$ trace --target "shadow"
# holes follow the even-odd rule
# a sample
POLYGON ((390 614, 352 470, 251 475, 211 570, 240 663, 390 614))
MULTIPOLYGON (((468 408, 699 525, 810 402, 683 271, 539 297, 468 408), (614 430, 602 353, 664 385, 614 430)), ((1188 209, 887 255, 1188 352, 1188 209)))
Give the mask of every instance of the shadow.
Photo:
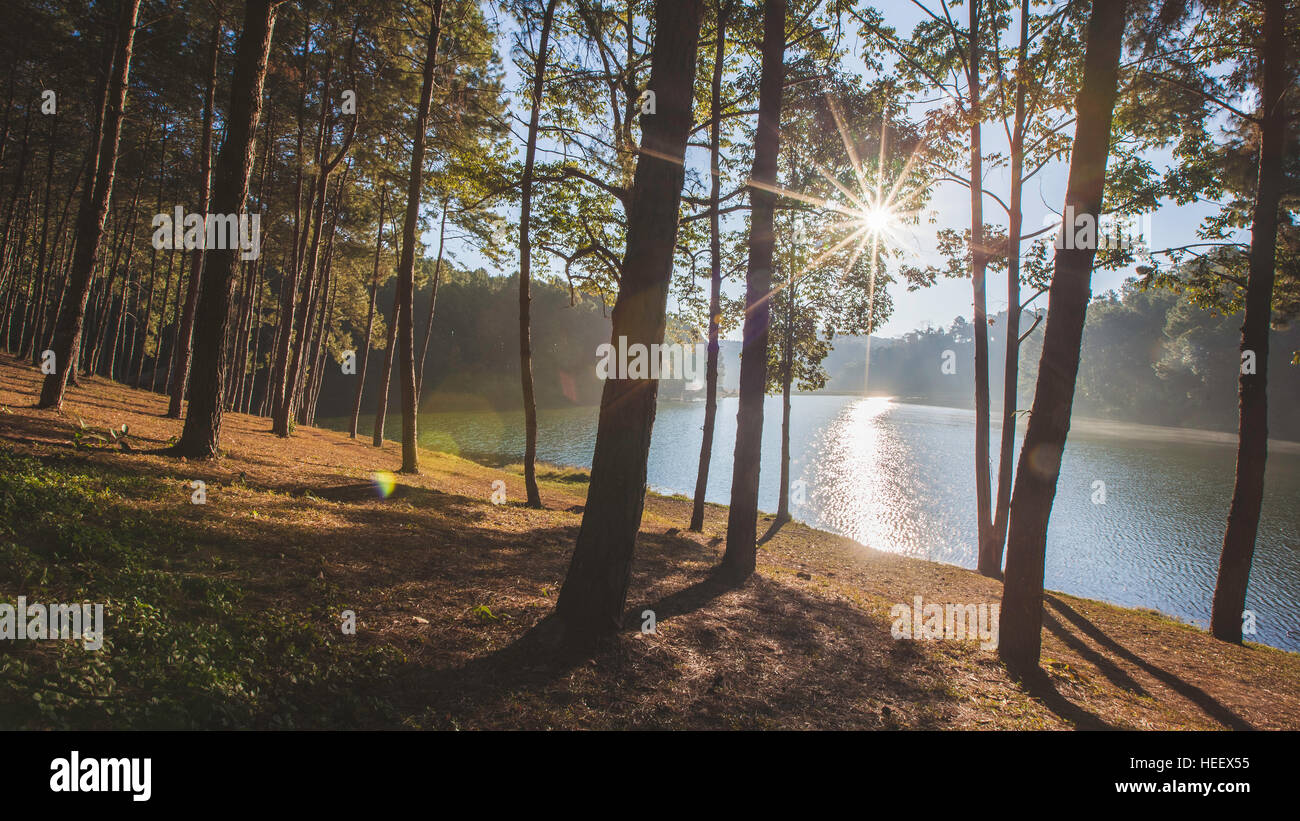
MULTIPOLYGON (((341 503, 358 503, 391 500, 392 501, 407 501, 417 505, 429 505, 451 495, 439 490, 400 484, 395 484, 387 496, 381 493, 376 482, 363 482, 353 484, 329 486, 309 485, 300 485, 284 488, 285 492, 294 497, 311 496, 322 500, 341 503)), ((442 508, 441 504, 435 506, 442 508)))
POLYGON ((716 566, 709 571, 705 577, 679 590, 643 606, 633 606, 624 614, 623 623, 625 630, 640 629, 642 610, 654 610, 656 621, 686 614, 701 609, 725 593, 742 588, 747 584, 761 584, 763 580, 755 575, 739 583, 716 566))
POLYGON ((765 544, 773 538, 789 520, 778 519, 774 519, 765 534, 757 540, 757 544, 761 545, 765 544))
POLYGON ((1083 641, 1072 633, 1045 608, 1043 614, 1045 627, 1064 644, 1086 661, 1092 664, 1108 679, 1118 687, 1144 697, 1149 697, 1149 693, 1134 679, 1120 667, 1090 647, 1083 641))
MULTIPOLYGON (((756 574, 737 586, 711 568, 663 580, 688 543, 698 556, 698 543, 661 537, 640 545, 632 589, 646 590, 660 630, 654 634, 638 633, 640 606, 627 609, 623 630, 599 638, 574 634, 551 611, 524 626, 505 645, 483 652, 472 648, 455 659, 432 652, 390 678, 375 694, 423 717, 420 727, 540 729, 559 726, 598 728, 840 728, 883 729, 940 727, 958 708, 949 662, 918 650, 901 655, 887 624, 846 602, 826 600, 756 574)), ((484 630, 506 630, 495 622, 484 630)))
POLYGON ((1204 691, 1140 657, 1114 640, 1077 611, 1055 596, 1047 595, 1044 600, 1058 611, 1062 616, 1095 642, 1121 658, 1131 663, 1194 703, 1213 719, 1230 728, 1241 730, 1252 730, 1256 728, 1204 691))
POLYGON ((1060 693, 1046 671, 1036 668, 1012 676, 1026 692, 1038 700, 1059 717, 1070 722, 1079 730, 1114 730, 1118 728, 1106 722, 1098 716, 1074 703, 1060 693))

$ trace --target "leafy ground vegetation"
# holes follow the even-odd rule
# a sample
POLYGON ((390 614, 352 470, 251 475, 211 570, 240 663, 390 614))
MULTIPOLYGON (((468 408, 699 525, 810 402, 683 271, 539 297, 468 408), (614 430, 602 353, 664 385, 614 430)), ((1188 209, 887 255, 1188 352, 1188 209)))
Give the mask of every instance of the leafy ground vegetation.
POLYGON ((572 550, 586 493, 585 473, 556 467, 538 471, 545 511, 523 507, 523 476, 444 454, 423 452, 421 476, 401 476, 387 499, 376 492, 373 475, 401 464, 396 442, 379 449, 334 432, 300 427, 289 441, 268 436, 264 418, 230 415, 219 461, 188 463, 150 454, 178 434, 181 422, 164 418, 166 398, 92 377, 72 392, 60 415, 32 410, 40 374, 8 358, 0 359, 0 601, 104 602, 105 646, 95 653, 69 641, 0 641, 0 727, 9 728, 965 728, 1300 729, 1300 656, 1259 645, 1233 646, 1158 614, 1048 593, 1042 676, 1016 681, 978 641, 895 641, 890 633, 889 607, 919 594, 927 601, 996 602, 1001 584, 962 568, 893 556, 792 522, 762 542, 758 573, 739 588, 720 584, 710 575, 721 554, 727 511, 710 505, 703 534, 685 532, 689 500, 648 496, 623 634, 592 653, 567 653, 547 642, 544 629, 572 550), (642 634, 640 613, 655 610, 658 634, 642 634), (192 504, 192 480, 206 482, 207 504, 192 504), (357 613, 356 635, 342 634, 341 612, 357 613), (506 482, 507 503, 492 504, 493 481, 506 482))

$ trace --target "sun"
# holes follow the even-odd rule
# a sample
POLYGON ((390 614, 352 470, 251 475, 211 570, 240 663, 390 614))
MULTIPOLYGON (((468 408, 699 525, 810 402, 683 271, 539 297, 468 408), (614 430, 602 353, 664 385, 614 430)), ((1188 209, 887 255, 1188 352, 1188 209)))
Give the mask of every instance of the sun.
POLYGON ((874 205, 860 212, 857 219, 859 226, 865 229, 867 233, 877 237, 890 232, 894 226, 897 216, 889 205, 874 205))

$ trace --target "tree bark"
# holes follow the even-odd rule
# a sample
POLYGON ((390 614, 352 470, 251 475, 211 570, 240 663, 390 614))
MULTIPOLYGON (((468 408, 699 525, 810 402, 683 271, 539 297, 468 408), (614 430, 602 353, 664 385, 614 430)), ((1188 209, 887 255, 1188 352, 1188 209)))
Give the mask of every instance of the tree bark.
POLYGON ((401 473, 419 473, 417 438, 418 395, 416 385, 413 331, 414 265, 424 168, 427 128, 441 25, 443 0, 434 0, 427 40, 420 99, 414 126, 413 142, 401 250, 397 274, 397 316, 403 436, 401 473))
POLYGON ((56 361, 56 372, 46 375, 37 407, 60 409, 70 376, 76 368, 92 275, 111 195, 128 85, 135 27, 141 0, 122 0, 114 59, 106 75, 101 114, 92 133, 91 151, 94 158, 88 161, 89 171, 77 223, 77 241, 69 276, 68 293, 61 308, 53 345, 56 361))
MULTIPOLYGON (((186 395, 192 356, 193 328, 206 260, 206 250, 202 247, 191 251, 191 269, 184 310, 176 340, 174 378, 171 388, 167 418, 180 418, 182 402, 186 395)), ((200 157, 199 214, 208 214, 211 184, 212 136, 221 26, 219 21, 213 25, 209 55, 208 84, 205 97, 200 157)))
POLYGON ((1239 374, 1239 436, 1234 487, 1213 600, 1211 630, 1216 639, 1241 644, 1243 613, 1263 498, 1268 431, 1267 380, 1271 310, 1275 273, 1278 215, 1284 177, 1283 165, 1286 142, 1286 43, 1285 8, 1282 0, 1265 0, 1264 38, 1258 178, 1252 221, 1252 234, 1241 346, 1242 353, 1255 352, 1255 372, 1239 374))
POLYGON ((395 293, 390 317, 385 350, 384 367, 381 377, 375 421, 372 432, 372 446, 377 447, 382 447, 384 434, 396 343, 398 327, 399 296, 395 293))
POLYGON ((784 78, 786 0, 768 0, 765 4, 758 117, 751 191, 751 218, 737 428, 726 544, 722 565, 725 572, 736 580, 748 577, 755 569, 759 479, 764 406, 767 378, 767 358, 774 237, 773 216, 776 199, 777 165, 780 143, 780 123, 784 78))
POLYGON ((445 232, 447 216, 448 200, 444 198, 440 223, 438 249, 432 281, 429 308, 416 370, 417 379, 416 383, 417 393, 422 395, 427 356, 431 338, 444 251, 445 232))
POLYGON ((984 243, 982 197, 982 85, 980 69, 982 59, 980 43, 980 0, 969 0, 970 48, 968 67, 968 86, 970 103, 971 219, 971 265, 973 297, 975 441, 975 468, 976 478, 978 569, 981 574, 993 577, 1000 576, 1000 562, 991 543, 992 515, 990 476, 990 417, 989 359, 986 281, 988 255, 984 243))
POLYGON ((537 439, 537 417, 531 353, 530 324, 531 247, 530 230, 534 165, 541 104, 544 87, 548 44, 557 0, 548 0, 544 13, 537 54, 535 59, 530 119, 521 189, 519 299, 519 344, 521 368, 521 383, 524 408, 526 441, 523 465, 527 505, 532 508, 542 508, 535 470, 537 439))
POLYGON ((796 298, 796 287, 792 284, 786 289, 785 298, 787 303, 781 365, 782 406, 780 472, 778 509, 775 520, 778 525, 792 520, 789 508, 790 498, 790 472, 791 454, 790 443, 791 399, 793 378, 794 338, 794 329, 796 298))
POLYGON ((1026 126, 1026 82, 1030 5, 1029 0, 1022 0, 1017 82, 1015 96, 1012 138, 1010 148, 1011 180, 1008 239, 1007 325, 1005 333, 1003 404, 1000 436, 999 465, 993 522, 987 543, 986 568, 1000 577, 1010 508, 1018 394, 1021 304, 1020 279, 1020 249, 1023 220, 1024 134, 1026 126))
POLYGON ((719 1, 717 5, 717 20, 711 94, 710 165, 710 257, 711 261, 710 286, 710 308, 707 346, 705 415, 698 470, 689 529, 698 533, 703 529, 705 501, 710 470, 717 411, 717 399, 722 269, 720 234, 720 170, 721 90, 724 70, 726 23, 732 7, 729 1, 725 6, 719 1))
MULTIPOLYGON (((154 301, 157 269, 157 249, 151 242, 149 282, 145 309, 142 319, 138 324, 137 332, 139 336, 139 351, 132 385, 138 389, 141 385, 149 330, 154 301)), ((162 213, 163 203, 163 183, 166 166, 166 146, 169 133, 167 127, 168 123, 164 121, 162 129, 158 171, 158 182, 156 200, 156 213, 162 213)), ((155 364, 161 351, 161 339, 157 341, 158 348, 155 353, 155 364)))
POLYGON ((368 307, 367 322, 363 345, 358 360, 359 369, 357 377, 358 379, 349 431, 350 438, 356 438, 373 330, 378 289, 380 260, 386 189, 381 189, 373 272, 368 307))
MULTIPOLYGON (((692 123, 693 87, 703 0, 657 0, 649 87, 656 92, 657 114, 642 116, 642 146, 636 167, 628 215, 627 243, 618 295, 613 309, 611 342, 616 346, 622 336, 629 344, 663 344, 666 306, 675 249, 687 137, 692 123)), ((658 381, 609 378, 604 383, 588 495, 574 553, 557 602, 556 614, 574 636, 609 634, 621 626, 637 535, 644 506, 647 460, 656 407, 658 381)))
POLYGON ((22 342, 19 357, 25 359, 31 356, 41 334, 44 318, 44 307, 52 277, 46 266, 51 210, 52 181, 54 174, 54 159, 57 130, 57 115, 50 117, 50 130, 48 138, 46 176, 36 274, 39 278, 39 289, 31 307, 32 314, 30 335, 22 342))
MULTIPOLYGON (((173 453, 190 458, 210 458, 218 456, 223 412, 223 389, 227 368, 225 338, 229 322, 232 291, 238 270, 240 249, 228 248, 211 249, 205 267, 205 286, 201 291, 195 330, 197 337, 207 342, 194 348, 189 406, 182 433, 173 453)), ((232 100, 228 111, 226 137, 217 160, 213 204, 218 214, 236 214, 244 212, 255 151, 255 136, 262 105, 264 83, 275 19, 273 0, 248 0, 232 78, 232 100)))
MULTIPOLYGON (((1016 475, 1009 529, 1003 597, 1000 616, 999 654, 1012 671, 1026 671, 1038 664, 1041 649, 1042 605, 1047 528, 1069 427, 1085 317, 1089 299, 1091 271, 1096 248, 1058 247, 1049 295, 1048 316, 1034 400, 1016 475)), ((1126 0, 1094 0, 1088 21, 1082 84, 1076 102, 1077 120, 1063 213, 1088 214, 1096 221, 1101 212, 1126 14, 1126 0)), ((1067 223, 1062 230, 1073 232, 1075 226, 1067 223)))

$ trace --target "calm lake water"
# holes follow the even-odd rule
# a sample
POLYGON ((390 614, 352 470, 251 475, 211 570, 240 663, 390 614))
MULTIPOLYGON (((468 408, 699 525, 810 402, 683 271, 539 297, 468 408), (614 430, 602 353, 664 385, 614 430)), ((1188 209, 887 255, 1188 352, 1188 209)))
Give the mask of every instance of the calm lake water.
MULTIPOLYGON (((1206 627, 1222 538, 1233 483, 1235 436, 1141 425, 1075 420, 1068 442, 1049 530, 1046 583, 1049 588, 1127 606, 1148 607, 1206 627), (1105 482, 1105 504, 1094 504, 1096 480, 1105 482)), ((976 560, 972 411, 899 403, 883 398, 809 395, 793 397, 792 478, 805 482, 804 502, 791 505, 795 518, 881 550, 973 568, 976 560)), ((1275 442, 1270 444, 1265 501, 1246 606, 1257 613, 1257 642, 1300 651, 1300 444, 1275 442)), ((660 402, 648 466, 648 482, 656 492, 693 494, 704 413, 703 403, 660 402)), ((419 423, 423 446, 456 453, 493 454, 518 462, 523 450, 522 415, 487 412, 423 413, 419 423)), ((539 460, 588 468, 594 447, 597 408, 576 408, 539 413, 539 460)), ((728 503, 737 403, 734 397, 720 401, 708 501, 728 503)), ((766 404, 759 508, 775 512, 778 496, 780 399, 771 396, 766 404)), ((388 436, 400 438, 400 420, 389 417, 388 436)))

